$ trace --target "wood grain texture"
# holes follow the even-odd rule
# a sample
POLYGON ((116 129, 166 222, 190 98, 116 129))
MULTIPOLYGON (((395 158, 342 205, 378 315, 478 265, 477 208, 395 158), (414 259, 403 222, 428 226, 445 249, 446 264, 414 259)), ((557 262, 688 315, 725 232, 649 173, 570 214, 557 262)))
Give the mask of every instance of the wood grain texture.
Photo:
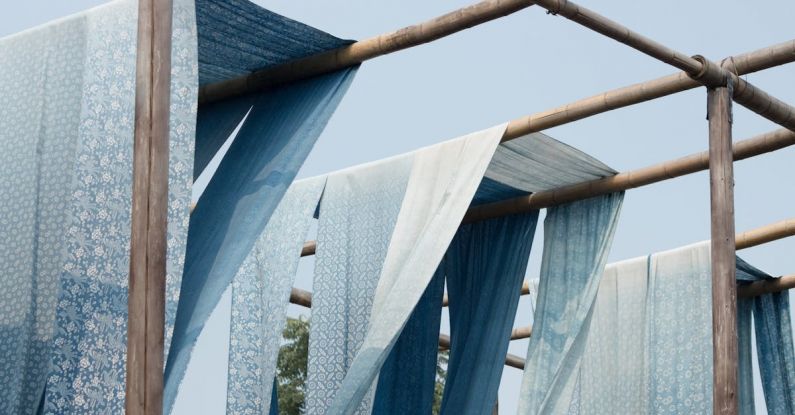
POLYGON ((137 49, 133 180, 128 311, 128 353, 126 365, 126 394, 125 409, 127 414, 162 414, 164 342, 168 182, 172 4, 171 0, 139 0, 137 49))
POLYGON ((733 415, 738 413, 739 408, 737 390, 738 386, 738 347, 737 326, 735 238, 733 176, 731 88, 724 87, 708 88, 709 153, 711 206, 711 250, 713 341, 713 413, 723 415, 733 415))

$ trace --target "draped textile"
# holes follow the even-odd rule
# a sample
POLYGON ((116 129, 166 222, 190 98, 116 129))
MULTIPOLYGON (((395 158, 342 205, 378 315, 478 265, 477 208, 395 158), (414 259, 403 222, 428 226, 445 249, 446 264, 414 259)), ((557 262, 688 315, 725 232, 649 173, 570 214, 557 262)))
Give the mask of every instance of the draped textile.
MULTIPOLYGON (((3 308, 0 318, 0 412, 5 413, 117 413, 123 411, 127 311, 136 53, 137 1, 121 0, 0 40, 0 93, 2 104, 0 143, 3 161, 0 173, 0 205, 4 226, 0 242, 0 261, 5 275, 0 284, 3 308)), ((166 335, 170 335, 180 285, 189 207, 196 93, 196 52, 193 2, 180 0, 174 3, 174 25, 169 167, 166 335)))
MULTIPOLYGON (((752 314, 756 336, 757 359, 763 387, 765 403, 769 414, 795 414, 795 353, 793 349, 792 330, 789 306, 789 292, 783 292, 765 294, 751 298, 738 298, 738 321, 741 326, 745 325, 747 329, 739 331, 741 359, 746 356, 748 370, 750 373, 750 320, 752 314)), ((773 279, 771 276, 751 266, 741 259, 737 257, 737 280, 743 282, 773 279)), ((749 373, 746 381, 750 383, 751 378, 749 373)), ((749 402, 753 408, 753 398, 749 402)), ((743 365, 741 365, 741 377, 743 365)))
POLYGON ((527 213, 462 225, 449 247, 442 266, 447 276, 449 305, 451 346, 443 399, 441 409, 441 414, 491 414, 494 407, 517 307, 538 217, 538 210, 527 213))
MULTIPOLYGON (((611 264, 606 267, 595 305, 588 339, 579 374, 579 387, 570 413, 710 413, 712 409, 712 342, 710 246, 707 241, 660 253, 611 264), (681 310, 689 310, 685 316, 681 310)), ((754 414, 753 378, 751 358, 751 313, 756 299, 738 298, 739 388, 740 413, 754 414)), ((770 277, 737 257, 737 281, 753 281, 770 277)), ((771 370, 763 360, 775 360, 776 353, 762 354, 763 343, 758 340, 760 371, 771 370)), ((787 393, 770 393, 765 385, 766 396, 786 399, 787 393)), ((782 405, 779 400, 776 406, 771 406, 773 413, 782 405)), ((773 368, 787 368, 785 364, 773 368)))
MULTIPOLYGON (((171 409, 196 340, 211 312, 261 234, 272 213, 351 83, 357 68, 350 68, 285 85, 263 92, 203 106, 197 128, 194 176, 198 176, 240 120, 245 119, 191 215, 182 288, 172 344, 166 366, 165 404, 167 413, 171 409)), ((241 0, 201 0, 196 2, 200 53, 200 79, 204 83, 246 73, 251 70, 349 43, 241 0)))
MULTIPOLYGON (((306 393, 306 410, 308 414, 322 414, 327 410, 366 334, 374 293, 405 192, 413 162, 412 154, 408 154, 330 174, 320 207, 313 288, 313 309, 311 315, 306 393)), ((361 407, 361 413, 369 414, 372 403, 372 391, 361 407)))
POLYGON ((354 412, 364 398, 417 303, 425 291, 472 199, 483 175, 505 129, 505 125, 496 127, 422 149, 414 153, 412 169, 375 293, 368 330, 361 347, 353 360, 340 388, 327 412, 333 414, 354 412))
MULTIPOLYGON (((522 282, 526 267, 537 218, 537 212, 493 219, 461 226, 443 262, 447 276, 452 345, 441 413, 491 413, 496 398, 522 282)), ((540 133, 536 133, 501 144, 495 152, 472 204, 477 204, 550 189, 612 175, 615 171, 587 154, 540 133)))
POLYGON ((438 269, 411 315, 379 373, 372 414, 430 414, 433 408, 439 343, 439 331, 441 319, 441 307, 444 291, 444 273, 438 269))
POLYGON ((556 206, 548 209, 544 230, 544 246, 536 313, 534 318, 533 335, 530 339, 519 404, 519 414, 562 413, 567 411, 575 389, 578 369, 585 346, 594 302, 616 226, 624 193, 615 193, 556 206))
POLYGON ((251 251, 243 262, 232 283, 232 308, 230 322, 230 335, 227 392, 227 412, 231 414, 262 414, 278 404, 271 400, 276 372, 276 363, 290 295, 302 248, 325 182, 324 176, 295 182, 288 190, 251 251))

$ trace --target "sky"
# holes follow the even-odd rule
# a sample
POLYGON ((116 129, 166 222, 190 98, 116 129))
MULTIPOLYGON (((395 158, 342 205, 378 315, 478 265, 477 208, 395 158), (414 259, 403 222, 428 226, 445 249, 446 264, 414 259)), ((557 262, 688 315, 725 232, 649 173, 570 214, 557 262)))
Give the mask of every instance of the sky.
MULTIPOLYGON (((672 73, 676 70, 560 17, 549 15, 536 6, 426 45, 368 61, 361 67, 350 89, 298 176, 311 176, 402 153, 616 88, 672 73)), ((736 0, 669 1, 665 2, 618 0, 607 2, 580 0, 582 4, 681 52, 718 59, 793 39, 794 1, 771 0, 764 3, 736 0)), ((706 92, 701 88, 607 113, 545 131, 549 135, 589 153, 619 171, 638 168, 707 149, 706 92)), ((627 192, 609 261, 617 261, 709 239, 709 175, 703 172, 627 192)), ((343 38, 362 39, 423 21, 474 2, 470 0, 421 1, 307 0, 255 0, 259 5, 343 38)), ((795 148, 791 148, 735 163, 735 214, 737 231, 748 230, 795 216, 795 171, 791 167, 795 148)), ((202 334, 175 409, 176 414, 223 414, 225 404, 226 348, 228 340, 229 298, 226 294, 202 334)), ((7 0, 0 18, 0 37, 103 3, 98 0, 28 0, 20 3, 7 0)), ((795 274, 795 237, 738 252, 748 262, 774 275, 795 274)), ((743 77, 786 102, 795 103, 794 64, 743 77)), ((735 104, 733 132, 736 141, 779 128, 735 104)), ((500 413, 514 414, 522 372, 506 367, 500 390, 500 413)), ((540 265, 543 227, 539 225, 527 275, 536 278, 540 265)), ((312 258, 302 260, 296 285, 311 290, 312 258)), ((529 298, 523 296, 514 326, 528 325, 532 318, 529 298)), ((527 341, 515 341, 509 351, 524 357, 527 341)), ((765 413, 762 396, 757 390, 758 414, 765 413)), ((308 312, 291 305, 291 316, 308 312)))

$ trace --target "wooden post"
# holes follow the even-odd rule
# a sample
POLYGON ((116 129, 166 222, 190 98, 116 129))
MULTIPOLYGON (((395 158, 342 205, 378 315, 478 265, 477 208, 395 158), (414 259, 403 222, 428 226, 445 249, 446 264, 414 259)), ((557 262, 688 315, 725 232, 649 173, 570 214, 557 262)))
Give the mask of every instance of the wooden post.
POLYGON ((712 286, 713 340, 713 396, 714 414, 727 415, 734 415, 738 413, 737 379, 738 375, 738 343, 737 334, 735 238, 733 182, 731 82, 728 87, 724 86, 708 89, 709 155, 711 203, 711 252, 712 286))
POLYGON ((167 219, 168 190, 169 127, 172 15, 172 0, 139 0, 136 81, 134 148, 129 288, 128 311, 128 344, 126 368, 126 413, 130 415, 147 414, 162 414, 163 381, 167 219))

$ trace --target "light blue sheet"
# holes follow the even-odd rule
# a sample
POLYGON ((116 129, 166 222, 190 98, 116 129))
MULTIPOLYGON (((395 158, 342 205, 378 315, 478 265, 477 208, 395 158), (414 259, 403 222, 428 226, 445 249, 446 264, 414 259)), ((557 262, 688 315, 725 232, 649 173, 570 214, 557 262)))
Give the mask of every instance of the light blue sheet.
POLYGON ((558 414, 567 412, 574 393, 579 366, 586 342, 594 302, 614 233, 624 193, 615 193, 548 208, 544 229, 544 249, 542 261, 536 313, 534 317, 533 335, 530 339, 519 403, 519 414, 558 414))
POLYGON ((227 388, 227 414, 263 414, 278 403, 272 401, 277 359, 291 291, 302 249, 325 183, 324 176, 295 182, 290 187, 257 241, 236 274, 232 283, 232 309, 230 321, 230 335, 227 388))

